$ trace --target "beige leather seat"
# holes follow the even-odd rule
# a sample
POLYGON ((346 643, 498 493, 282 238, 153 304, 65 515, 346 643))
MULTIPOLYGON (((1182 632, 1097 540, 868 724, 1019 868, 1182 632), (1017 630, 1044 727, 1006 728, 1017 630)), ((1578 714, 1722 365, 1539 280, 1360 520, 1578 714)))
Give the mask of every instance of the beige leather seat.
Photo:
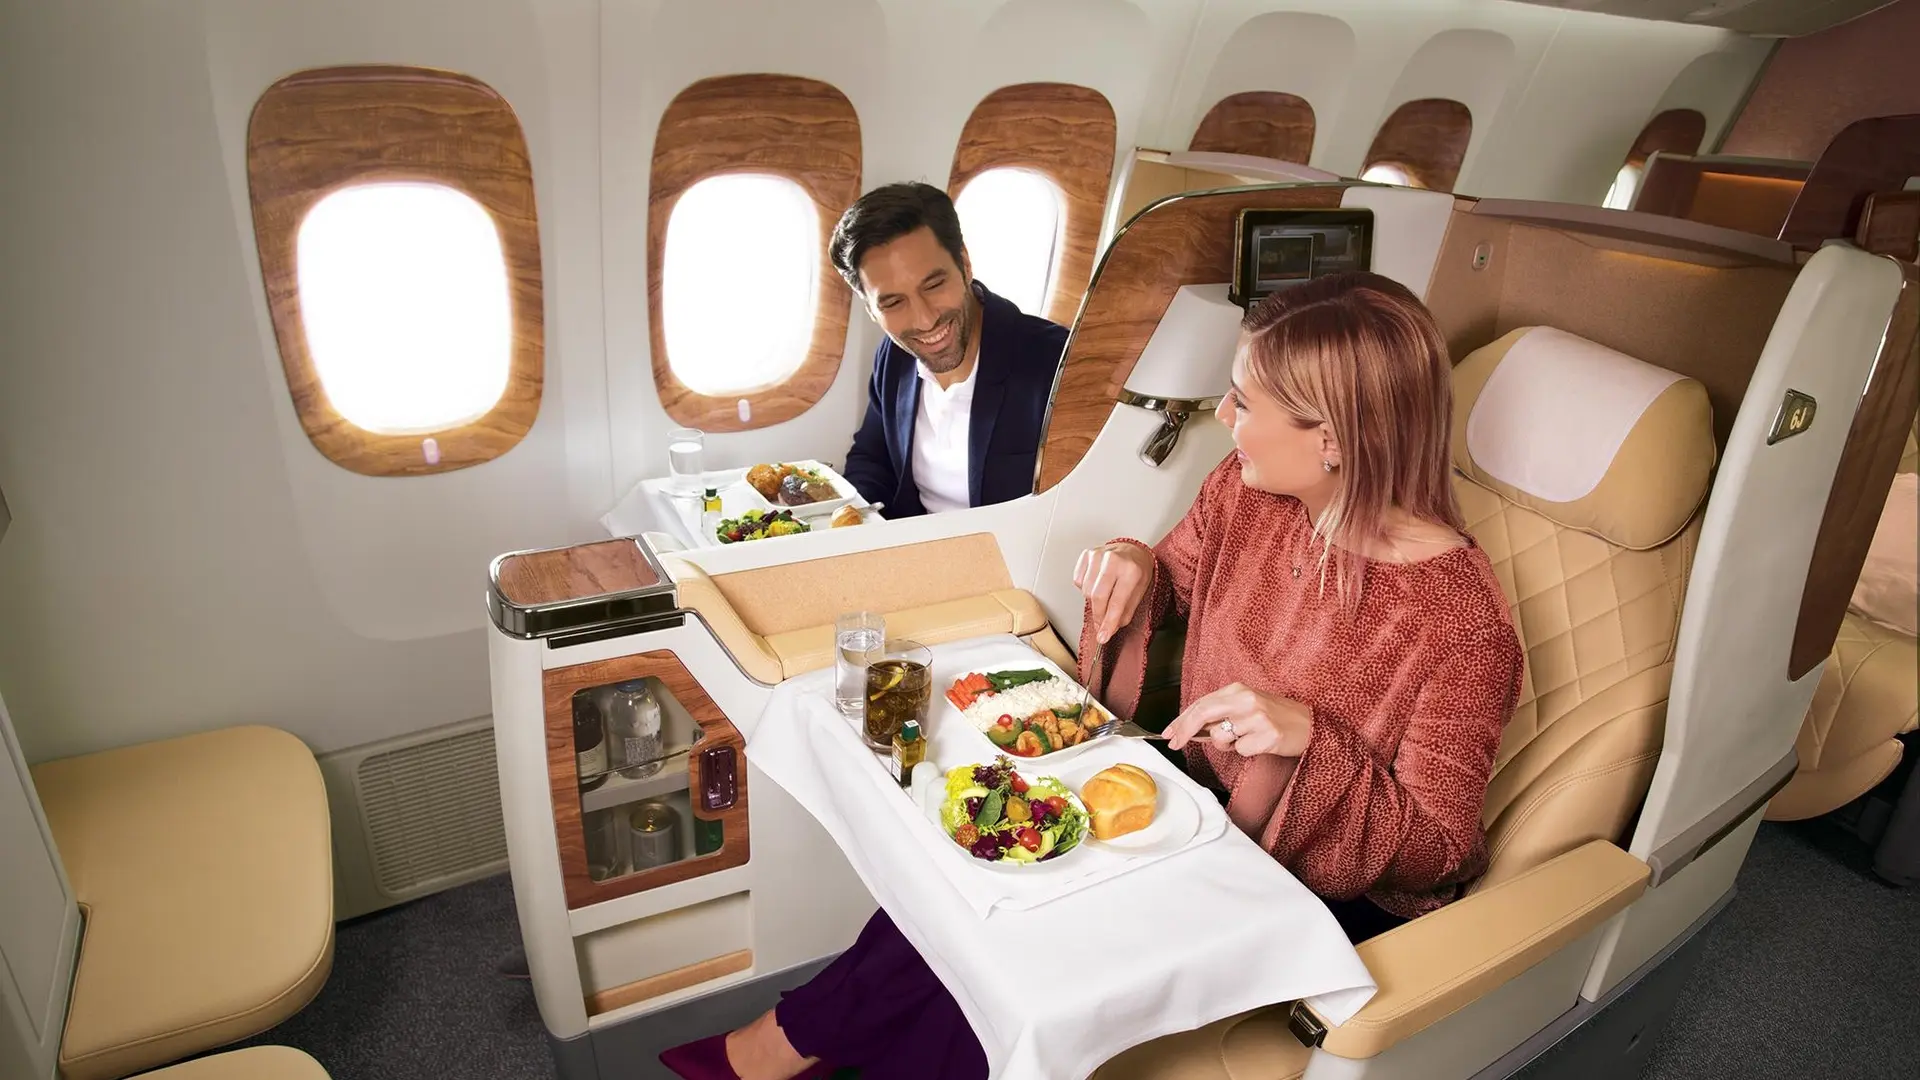
MULTIPOLYGON (((1456 367, 1453 445, 1458 495, 1470 532, 1489 557, 1508 597, 1528 662, 1521 699, 1506 732, 1483 813, 1491 855, 1490 868, 1462 900, 1357 947, 1380 990, 1352 1021, 1328 1031, 1323 1047, 1341 1058, 1370 1058, 1469 1004, 1597 926, 1644 891, 1648 867, 1617 848, 1643 800, 1659 756, 1680 611, 1716 454, 1708 398, 1702 385, 1550 328, 1521 328, 1472 353, 1456 367)), ((1301 1075, 1310 1055, 1288 1031, 1282 1009, 1269 1008, 1137 1047, 1102 1067, 1099 1080, 1271 1080, 1301 1075)))
POLYGON ((331 968, 333 939, 331 850, 327 800, 316 760, 299 739, 275 729, 250 725, 47 762, 32 769, 33 781, 85 922, 59 1062, 64 1080, 114 1080, 262 1032, 295 1013, 317 994, 331 968))
MULTIPOLYGON (((1800 769, 1769 804, 1767 820, 1799 820, 1829 813, 1865 794, 1893 771, 1903 757, 1899 736, 1920 727, 1920 649, 1914 638, 1851 610, 1845 615, 1796 745, 1800 769)), ((1916 421, 1897 471, 1905 474, 1920 471, 1920 422, 1916 421)))
POLYGON ((313 1058, 299 1050, 280 1046, 260 1046, 205 1057, 140 1075, 136 1080, 330 1080, 329 1075, 313 1058))

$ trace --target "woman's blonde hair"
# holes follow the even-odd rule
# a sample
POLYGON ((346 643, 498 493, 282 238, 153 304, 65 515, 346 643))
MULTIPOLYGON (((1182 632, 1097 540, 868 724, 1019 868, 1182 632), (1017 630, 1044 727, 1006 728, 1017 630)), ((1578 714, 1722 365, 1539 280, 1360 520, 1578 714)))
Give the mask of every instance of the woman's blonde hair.
POLYGON ((1361 553, 1369 541, 1385 538, 1388 509, 1397 506, 1420 520, 1466 532, 1450 478, 1451 368, 1446 343, 1430 312, 1410 290, 1388 278, 1365 271, 1320 277, 1277 292, 1252 307, 1241 324, 1248 334, 1247 369, 1251 380, 1302 422, 1327 423, 1341 454, 1337 491, 1313 527, 1322 541, 1321 570, 1323 588, 1329 562, 1333 563, 1336 591, 1348 613, 1357 612, 1367 559, 1361 553))

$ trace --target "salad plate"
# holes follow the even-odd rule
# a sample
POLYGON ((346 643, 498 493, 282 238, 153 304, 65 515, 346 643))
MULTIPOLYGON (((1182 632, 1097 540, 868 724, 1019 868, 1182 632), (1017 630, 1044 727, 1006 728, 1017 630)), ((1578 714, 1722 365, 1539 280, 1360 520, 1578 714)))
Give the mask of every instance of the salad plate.
POLYGON ((991 762, 961 765, 947 771, 943 782, 928 785, 922 800, 929 817, 948 840, 953 854, 985 868, 1018 873, 1039 872, 1073 858, 1091 837, 1086 807, 1072 789, 1055 777, 1023 775, 1004 754, 991 762))
POLYGON ((1095 741, 1091 733, 1110 717, 1094 702, 1092 716, 1085 715, 1088 696, 1084 688, 1055 665, 1036 655, 1028 662, 988 667, 963 673, 945 687, 945 707, 957 715, 957 721, 989 741, 992 750, 1020 761, 1053 765, 1077 756, 1095 741))

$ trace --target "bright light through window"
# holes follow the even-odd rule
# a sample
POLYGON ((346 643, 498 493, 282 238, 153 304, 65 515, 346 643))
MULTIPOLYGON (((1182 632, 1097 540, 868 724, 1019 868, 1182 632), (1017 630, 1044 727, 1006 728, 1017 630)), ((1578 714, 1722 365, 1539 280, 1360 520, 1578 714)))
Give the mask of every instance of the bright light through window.
POLYGON ((296 269, 300 309, 316 374, 331 404, 346 420, 367 431, 383 434, 423 434, 456 427, 489 413, 506 389, 510 368, 511 320, 506 266, 498 231, 488 212, 467 195, 445 186, 425 183, 376 183, 346 187, 319 200, 307 214, 296 237, 296 269))
POLYGON ((1363 181, 1416 188, 1421 186, 1411 172, 1397 164, 1382 162, 1369 166, 1359 178, 1363 181))
POLYGON ((792 376, 804 362, 812 336, 822 244, 818 212, 810 196, 796 182, 779 176, 731 173, 702 180, 681 194, 670 215, 665 243, 661 306, 664 338, 670 369, 683 384, 697 393, 714 396, 738 395, 777 385, 792 376))
POLYGON ((1631 207, 1641 176, 1640 168, 1632 164, 1626 164, 1621 167, 1603 202, 1603 208, 1625 210, 1631 207))
POLYGON ((1015 168, 994 168, 981 173, 966 184, 955 202, 974 276, 995 293, 1014 302, 1024 313, 1042 316, 1058 250, 1063 212, 1061 192, 1050 180, 1036 172, 1015 168))

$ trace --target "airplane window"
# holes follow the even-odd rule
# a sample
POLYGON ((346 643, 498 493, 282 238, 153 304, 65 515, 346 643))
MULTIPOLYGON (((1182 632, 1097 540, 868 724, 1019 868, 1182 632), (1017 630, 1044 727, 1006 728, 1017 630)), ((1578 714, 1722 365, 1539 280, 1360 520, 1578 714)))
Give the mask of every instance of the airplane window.
POLYGON ((341 188, 315 203, 300 225, 295 243, 297 292, 313 364, 328 398, 344 419, 367 431, 387 435, 427 434, 468 423, 490 412, 507 387, 510 365, 511 324, 507 270, 498 229, 489 213, 472 198, 450 187, 429 183, 370 183, 341 188))
POLYGON ((1418 188, 1423 186, 1406 167, 1385 161, 1369 166, 1360 177, 1363 181, 1418 188))
POLYGON ((1623 210, 1630 209, 1641 178, 1641 168, 1630 163, 1622 166, 1618 173, 1603 202, 1603 208, 1623 210))
POLYGON ((722 174, 693 183, 677 200, 668 221, 662 278, 661 310, 667 360, 674 376, 690 390, 710 396, 733 395, 776 385, 791 377, 807 358, 817 298, 821 224, 813 199, 800 185, 785 177, 756 174, 722 174), (739 316, 742 291, 751 293, 753 318, 739 316))
POLYGON ((1032 170, 1005 167, 986 170, 967 183, 955 202, 974 276, 995 292, 1013 301, 1024 313, 1044 317, 1044 305, 1056 265, 1064 207, 1062 193, 1052 181, 1032 170))

